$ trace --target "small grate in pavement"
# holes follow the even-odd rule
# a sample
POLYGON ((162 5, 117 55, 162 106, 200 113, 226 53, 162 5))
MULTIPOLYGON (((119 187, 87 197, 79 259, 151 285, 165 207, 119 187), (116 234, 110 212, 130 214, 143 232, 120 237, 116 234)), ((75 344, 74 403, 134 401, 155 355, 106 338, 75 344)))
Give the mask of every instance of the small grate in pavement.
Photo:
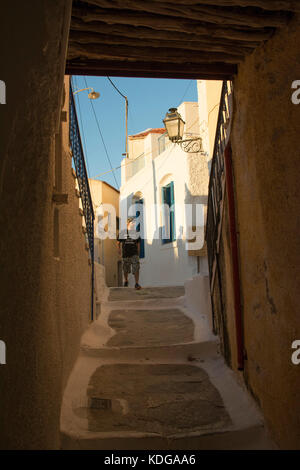
POLYGON ((88 401, 88 407, 92 409, 95 409, 108 410, 112 408, 112 401, 113 400, 109 399, 94 397, 90 397, 88 401))

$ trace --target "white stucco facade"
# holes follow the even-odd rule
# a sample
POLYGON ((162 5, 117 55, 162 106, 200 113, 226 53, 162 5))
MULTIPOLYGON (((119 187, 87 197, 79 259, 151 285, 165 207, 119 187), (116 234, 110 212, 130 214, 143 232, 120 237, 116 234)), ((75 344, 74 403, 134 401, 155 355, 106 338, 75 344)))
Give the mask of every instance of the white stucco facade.
MULTIPOLYGON (((200 153, 185 153, 178 144, 171 143, 163 133, 163 129, 149 129, 129 139, 129 158, 122 160, 122 184, 120 192, 121 213, 137 200, 143 200, 144 223, 144 256, 141 260, 140 282, 142 286, 153 286, 184 285, 185 281, 199 273, 207 274, 207 260, 205 256, 196 256, 189 253, 186 243, 191 229, 204 232, 204 210, 201 219, 201 208, 199 214, 200 218, 196 221, 194 213, 193 219, 188 219, 188 210, 185 204, 195 205, 196 203, 204 208, 207 202, 208 184, 208 175, 207 156, 200 153), (163 244, 161 232, 164 221, 164 213, 161 206, 163 202, 163 189, 172 183, 175 209, 174 222, 175 240, 163 244)), ((180 104, 178 110, 185 122, 186 137, 199 135, 199 111, 197 102, 189 102, 180 104)), ((129 281, 133 286, 133 276, 129 281)))

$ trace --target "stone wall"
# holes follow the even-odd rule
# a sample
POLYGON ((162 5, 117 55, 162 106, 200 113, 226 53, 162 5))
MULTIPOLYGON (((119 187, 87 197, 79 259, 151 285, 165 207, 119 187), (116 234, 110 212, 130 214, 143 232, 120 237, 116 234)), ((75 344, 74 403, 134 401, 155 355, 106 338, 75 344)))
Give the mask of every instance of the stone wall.
POLYGON ((300 293, 299 285, 300 273, 300 199, 299 186, 300 158, 299 135, 300 107, 291 103, 291 83, 300 77, 300 36, 299 17, 259 48, 240 65, 238 75, 234 83, 235 109, 232 133, 233 163, 234 170, 239 241, 241 281, 246 358, 245 375, 249 387, 262 408, 274 438, 282 448, 300 448, 300 403, 299 399, 300 381, 300 366, 291 364, 292 341, 300 338, 300 317, 299 313, 300 293))
POLYGON ((7 364, 0 367, 0 449, 59 449, 59 422, 62 393, 77 354, 81 334, 89 320, 91 301, 91 272, 83 234, 70 157, 61 147, 66 141, 66 124, 64 114, 60 136, 54 137, 59 130, 67 33, 70 15, 71 2, 63 0, 32 0, 28 16, 28 2, 13 1, 1 7, 1 16, 6 19, 1 28, 1 61, 3 73, 1 77, 7 85, 7 104, 1 106, 0 177, 0 220, 1 226, 0 249, 0 275, 1 279, 0 302, 0 337, 7 345, 7 364), (53 189, 60 178, 61 192, 68 195, 68 204, 57 205, 52 202, 53 189), (57 164, 61 164, 60 175, 54 170, 57 164))

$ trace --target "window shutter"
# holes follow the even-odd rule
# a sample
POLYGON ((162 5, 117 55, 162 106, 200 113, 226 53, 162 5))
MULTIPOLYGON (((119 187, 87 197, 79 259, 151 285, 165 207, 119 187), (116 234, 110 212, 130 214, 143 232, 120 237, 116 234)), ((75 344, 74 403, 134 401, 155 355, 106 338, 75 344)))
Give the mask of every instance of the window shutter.
MULTIPOLYGON (((145 247, 144 232, 143 234, 144 228, 144 223, 143 224, 142 228, 140 222, 136 228, 137 231, 140 231, 140 238, 141 236, 140 245, 140 258, 144 258, 145 256, 145 247)), ((144 222, 144 220, 144 212, 142 208, 142 213, 141 215, 138 209, 136 211, 136 217, 141 216, 142 216, 144 222)), ((137 200, 135 204, 139 204, 143 205, 144 201, 143 199, 139 199, 141 200, 137 200)))
POLYGON ((174 182, 172 181, 170 185, 170 199, 171 205, 170 203, 171 208, 173 205, 173 209, 170 212, 170 228, 171 226, 170 235, 171 241, 177 240, 176 239, 175 219, 175 209, 174 202, 175 204, 174 186, 174 182))

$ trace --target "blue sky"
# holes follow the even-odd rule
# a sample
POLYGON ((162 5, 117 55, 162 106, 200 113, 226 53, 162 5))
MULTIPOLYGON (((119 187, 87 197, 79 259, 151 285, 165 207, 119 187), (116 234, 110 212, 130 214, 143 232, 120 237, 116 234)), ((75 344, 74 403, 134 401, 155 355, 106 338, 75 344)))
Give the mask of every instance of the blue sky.
MULTIPOLYGON (((163 127, 162 120, 170 107, 177 107, 183 101, 197 101, 197 88, 195 80, 158 79, 111 77, 113 82, 128 99, 129 105, 128 128, 129 135, 137 133, 147 128, 163 127)), ((106 77, 86 77, 87 84, 100 93, 100 98, 93 101, 95 112, 97 116, 105 145, 113 168, 119 166, 125 149, 125 100, 113 87, 106 77)), ((99 174, 109 171, 110 167, 105 150, 88 97, 88 92, 84 91, 76 94, 76 102, 78 118, 80 124, 83 143, 86 150, 86 158, 89 177, 94 177, 99 174)), ((73 83, 77 89, 85 88, 85 77, 73 76, 73 83)), ((112 172, 99 176, 99 179, 106 181, 111 185, 117 186, 112 172)), ((114 173, 119 186, 121 181, 120 170, 116 170, 114 173)))

